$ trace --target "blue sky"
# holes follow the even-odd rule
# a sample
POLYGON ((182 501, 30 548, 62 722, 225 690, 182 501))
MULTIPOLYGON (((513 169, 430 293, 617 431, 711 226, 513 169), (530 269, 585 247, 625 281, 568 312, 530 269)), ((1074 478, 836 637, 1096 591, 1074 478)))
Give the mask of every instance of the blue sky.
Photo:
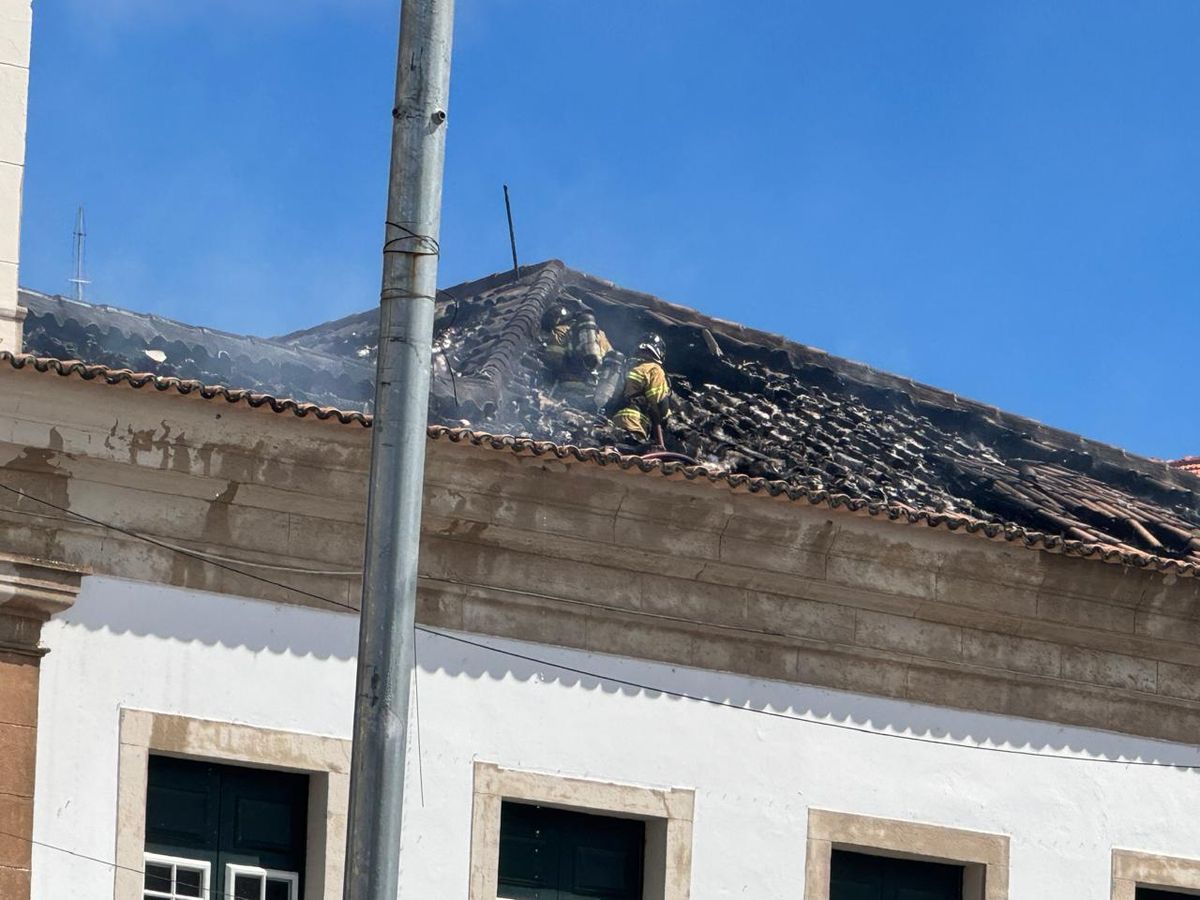
MULTIPOLYGON (((972 3, 667 0, 459 0, 442 238, 444 286, 508 266, 501 183, 512 187, 522 261, 556 257, 593 274, 1140 452, 1166 457, 1200 452, 1191 360, 1200 332, 1196 315, 1200 274, 1200 71, 1195 52, 1200 6, 1194 0, 972 3)), ((88 208, 91 299, 239 332, 273 335, 366 308, 377 301, 398 0, 37 0, 21 282, 34 289, 67 292, 75 206, 88 208)))

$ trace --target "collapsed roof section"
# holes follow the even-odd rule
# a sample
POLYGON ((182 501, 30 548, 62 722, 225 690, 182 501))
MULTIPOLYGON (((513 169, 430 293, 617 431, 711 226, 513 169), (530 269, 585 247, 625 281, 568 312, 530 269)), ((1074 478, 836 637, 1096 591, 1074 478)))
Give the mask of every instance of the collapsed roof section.
MULTIPOLYGON (((547 306, 568 295, 588 307, 617 349, 629 350, 644 330, 663 334, 676 401, 668 441, 716 470, 785 481, 802 489, 1019 526, 1036 532, 1200 563, 1200 482, 1189 473, 771 335, 709 317, 550 262, 451 288, 438 294, 430 421, 580 446, 603 444, 611 434, 595 413, 556 397, 556 386, 542 365, 540 323, 547 306)), ((26 349, 33 353, 221 383, 348 409, 369 409, 378 333, 375 309, 270 340, 241 337, 118 310, 27 293, 26 349)))

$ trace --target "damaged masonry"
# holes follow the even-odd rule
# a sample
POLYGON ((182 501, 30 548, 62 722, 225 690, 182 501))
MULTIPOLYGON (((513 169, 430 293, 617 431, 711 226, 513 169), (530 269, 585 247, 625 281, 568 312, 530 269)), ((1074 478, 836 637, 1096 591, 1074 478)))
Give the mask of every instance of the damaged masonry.
MULTIPOLYGON (((774 336, 718 320, 550 262, 522 268, 520 280, 506 272, 440 292, 435 334, 430 422, 581 447, 611 446, 619 437, 592 404, 560 389, 545 362, 542 321, 548 307, 569 299, 581 303, 618 351, 629 352, 642 332, 655 331, 665 339, 674 406, 666 427, 668 448, 694 458, 711 471, 762 478, 802 490, 1023 529, 1038 535, 1167 559, 1200 563, 1200 484, 1192 474, 774 336)), ((242 388, 346 410, 369 411, 377 330, 375 309, 270 340, 225 334, 139 314, 25 292, 27 353, 242 388)))

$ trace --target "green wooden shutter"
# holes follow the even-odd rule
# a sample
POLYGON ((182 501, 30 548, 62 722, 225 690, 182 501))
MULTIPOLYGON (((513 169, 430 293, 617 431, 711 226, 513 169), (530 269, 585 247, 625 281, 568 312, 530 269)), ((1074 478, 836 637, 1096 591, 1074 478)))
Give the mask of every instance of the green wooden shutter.
POLYGON ((307 824, 307 776, 225 766, 221 779, 220 864, 223 870, 228 863, 240 863, 272 869, 302 872, 307 824))
POLYGON ((225 868, 229 863, 300 873, 302 897, 306 847, 308 777, 301 774, 237 767, 151 755, 148 767, 146 839, 146 852, 209 862, 211 872, 210 888, 218 898, 229 890, 225 883, 225 868))
POLYGON ((208 862, 214 875, 216 874, 220 813, 220 780, 217 766, 172 758, 152 756, 149 760, 146 807, 146 852, 194 859, 208 862))
POLYGON ((835 850, 832 855, 830 900, 962 900, 963 867, 959 866, 913 860, 899 859, 835 850))
POLYGON ((502 805, 499 878, 500 896, 516 900, 642 900, 645 829, 644 822, 507 802, 502 805))

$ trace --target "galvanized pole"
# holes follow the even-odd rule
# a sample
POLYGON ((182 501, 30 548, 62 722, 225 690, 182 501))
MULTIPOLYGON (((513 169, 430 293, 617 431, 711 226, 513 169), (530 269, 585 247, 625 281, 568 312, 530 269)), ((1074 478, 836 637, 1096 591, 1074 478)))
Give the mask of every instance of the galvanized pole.
POLYGON ((398 893, 401 829, 410 688, 415 658, 415 605, 431 355, 439 245, 440 218, 454 5, 453 0, 402 0, 387 223, 384 250, 374 418, 356 696, 344 900, 396 900, 398 893))

